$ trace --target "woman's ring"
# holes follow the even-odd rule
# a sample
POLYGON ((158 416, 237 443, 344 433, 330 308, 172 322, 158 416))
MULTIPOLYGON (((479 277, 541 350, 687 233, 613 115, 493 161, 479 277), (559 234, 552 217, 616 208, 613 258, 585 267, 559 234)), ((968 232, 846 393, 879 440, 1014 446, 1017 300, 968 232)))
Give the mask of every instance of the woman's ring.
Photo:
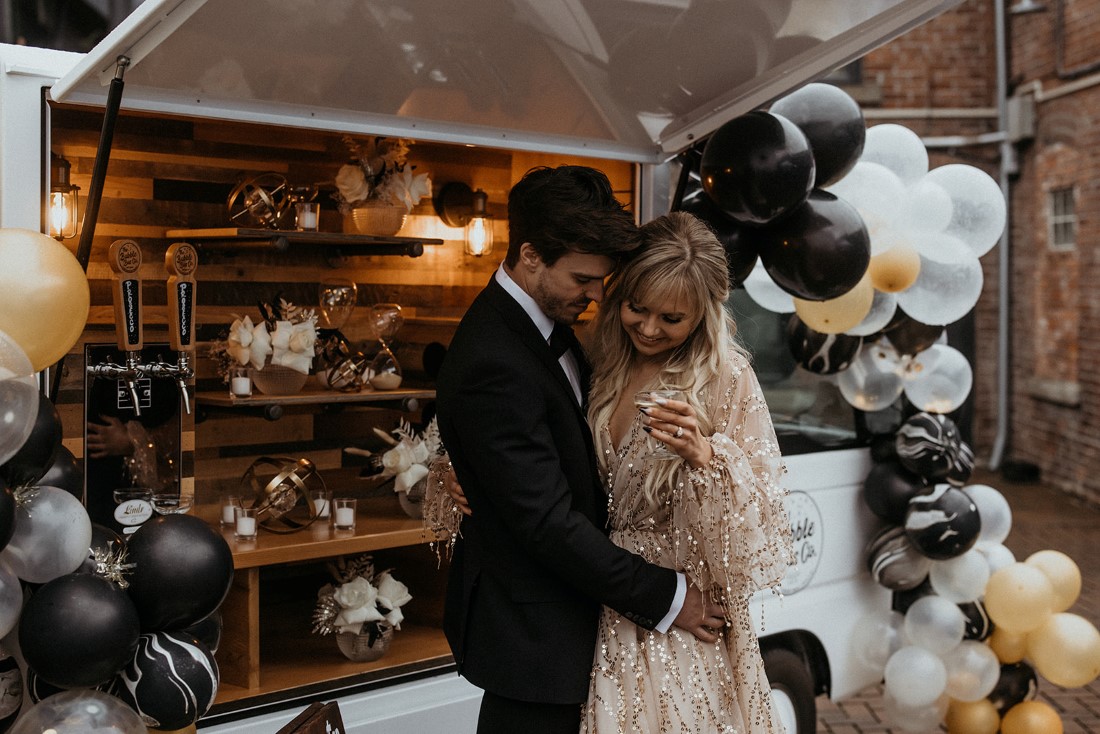
POLYGON ((675 432, 674 432, 673 436, 678 439, 682 437, 684 432, 683 426, 679 426, 675 432))

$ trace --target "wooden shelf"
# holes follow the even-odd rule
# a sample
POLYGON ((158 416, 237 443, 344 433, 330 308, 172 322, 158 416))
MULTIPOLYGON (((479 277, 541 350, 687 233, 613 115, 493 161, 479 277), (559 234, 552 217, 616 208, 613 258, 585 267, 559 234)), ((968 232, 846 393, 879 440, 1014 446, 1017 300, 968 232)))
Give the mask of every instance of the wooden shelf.
POLYGON ((335 247, 343 254, 374 255, 402 255, 416 258, 423 254, 425 245, 443 245, 443 239, 367 235, 327 232, 228 227, 209 229, 174 229, 165 232, 165 238, 184 240, 203 248, 216 248, 235 249, 260 248, 286 251, 293 245, 335 247))
POLYGON ((256 392, 251 397, 243 398, 231 396, 227 391, 203 391, 195 395, 196 404, 207 409, 258 412, 271 421, 282 417, 283 407, 291 406, 370 404, 398 404, 403 411, 416 411, 419 407, 419 401, 435 399, 435 390, 418 388, 387 390, 375 390, 369 387, 359 392, 345 392, 315 388, 308 388, 296 393, 287 395, 267 395, 256 392))

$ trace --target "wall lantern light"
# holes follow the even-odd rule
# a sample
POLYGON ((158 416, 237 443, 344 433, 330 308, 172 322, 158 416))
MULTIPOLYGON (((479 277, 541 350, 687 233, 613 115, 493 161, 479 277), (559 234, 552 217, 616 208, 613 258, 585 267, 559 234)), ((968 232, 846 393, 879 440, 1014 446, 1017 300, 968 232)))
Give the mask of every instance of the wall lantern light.
POLYGON ((58 154, 51 153, 51 180, 48 211, 49 234, 56 239, 63 240, 76 236, 78 227, 78 195, 79 187, 70 183, 71 164, 58 154))
POLYGON ((451 182, 442 186, 433 201, 436 212, 445 225, 452 227, 463 227, 465 231, 464 248, 466 254, 477 257, 490 254, 493 247, 493 234, 489 215, 487 211, 487 194, 481 190, 473 191, 468 185, 458 182, 451 182))

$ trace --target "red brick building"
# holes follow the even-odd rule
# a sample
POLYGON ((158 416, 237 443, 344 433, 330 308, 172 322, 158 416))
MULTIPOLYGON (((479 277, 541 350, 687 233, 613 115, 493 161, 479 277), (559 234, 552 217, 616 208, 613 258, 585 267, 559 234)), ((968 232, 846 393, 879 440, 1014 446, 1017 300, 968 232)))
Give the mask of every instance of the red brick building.
POLYGON ((868 126, 889 121, 907 126, 927 140, 932 168, 953 161, 979 167, 1008 185, 1009 225, 1005 241, 982 258, 985 286, 973 320, 974 409, 970 434, 980 462, 1010 468, 1037 466, 1047 482, 1100 503, 1100 376, 1094 367, 1100 359, 1100 293, 1088 284, 1100 282, 1100 249, 1092 246, 1100 235, 1100 4, 1096 0, 965 0, 958 7, 864 58, 860 83, 852 91, 863 106, 868 126), (1007 372, 999 383, 999 320, 1002 295, 1007 296, 1007 372), (1004 55, 998 64, 998 5, 1003 2, 1004 55), (1005 70, 1004 87, 998 85, 999 67, 1005 70), (1004 295, 1000 286, 1002 272, 1008 272, 1004 295), (1007 143, 997 140, 1003 126, 1007 143))

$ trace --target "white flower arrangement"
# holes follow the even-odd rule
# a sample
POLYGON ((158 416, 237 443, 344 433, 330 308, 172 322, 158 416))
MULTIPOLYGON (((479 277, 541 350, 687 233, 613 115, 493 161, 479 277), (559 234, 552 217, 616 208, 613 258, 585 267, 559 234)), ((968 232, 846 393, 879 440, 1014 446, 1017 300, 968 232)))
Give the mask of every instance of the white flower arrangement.
POLYGON ((362 146, 349 136, 344 136, 343 140, 353 157, 352 161, 341 166, 335 177, 336 192, 334 196, 342 213, 375 200, 403 206, 409 211, 424 197, 430 197, 432 192, 431 180, 428 173, 413 174, 414 166, 408 165, 407 158, 412 139, 375 137, 369 146, 362 146))
POLYGON ((313 632, 324 635, 333 632, 360 634, 381 634, 381 624, 388 624, 398 631, 404 618, 401 608, 412 598, 407 586, 393 577, 388 570, 375 574, 371 555, 364 555, 350 561, 342 560, 328 565, 338 584, 325 584, 318 592, 318 600, 313 619, 313 632))
POLYGON ((227 381, 231 368, 237 366, 250 366, 256 370, 262 370, 270 356, 271 364, 284 366, 308 375, 314 357, 317 338, 316 324, 317 318, 314 310, 301 308, 280 298, 277 308, 265 303, 259 306, 264 319, 254 324, 249 316, 237 316, 230 326, 225 340, 214 345, 209 355, 218 362, 218 372, 227 381))
POLYGON ((384 477, 395 477, 394 492, 407 492, 428 475, 430 463, 443 452, 436 420, 434 416, 422 433, 417 435, 410 423, 402 419, 397 428, 388 433, 374 427, 374 432, 393 447, 381 456, 383 470, 379 476, 384 477))

